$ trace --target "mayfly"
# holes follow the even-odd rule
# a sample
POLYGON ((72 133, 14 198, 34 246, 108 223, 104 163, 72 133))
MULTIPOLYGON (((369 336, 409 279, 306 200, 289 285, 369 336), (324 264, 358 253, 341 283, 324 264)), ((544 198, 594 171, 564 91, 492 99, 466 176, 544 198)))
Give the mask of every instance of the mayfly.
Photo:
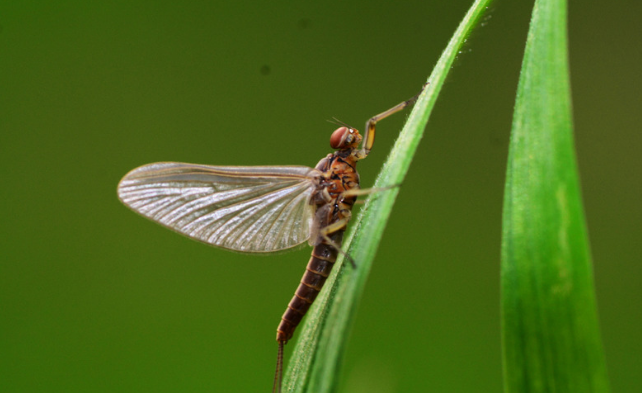
POLYGON ((336 151, 324 157, 314 168, 300 166, 214 166, 169 162, 152 163, 132 170, 118 184, 118 196, 123 203, 136 212, 179 233, 216 247, 247 253, 266 253, 287 250, 307 241, 314 249, 302 279, 277 328, 278 355, 273 392, 280 392, 283 366, 283 346, 291 339, 296 328, 322 288, 337 258, 338 253, 344 253, 341 249, 343 234, 351 217, 351 210, 358 196, 373 192, 359 188, 359 176, 356 170, 356 163, 368 155, 373 146, 377 122, 407 107, 416 101, 419 95, 367 120, 364 138, 357 130, 343 123, 330 136, 330 146, 336 151))

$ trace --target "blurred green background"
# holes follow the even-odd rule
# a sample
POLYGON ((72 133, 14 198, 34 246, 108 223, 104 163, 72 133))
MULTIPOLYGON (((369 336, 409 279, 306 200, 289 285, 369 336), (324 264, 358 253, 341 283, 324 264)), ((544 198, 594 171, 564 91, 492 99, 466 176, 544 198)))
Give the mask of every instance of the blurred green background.
MULTIPOLYGON (((275 256, 239 255, 208 247, 175 234, 132 213, 117 201, 116 184, 133 167, 160 160, 222 165, 296 164, 312 166, 327 153, 332 116, 361 128, 367 118, 417 93, 472 0, 307 2, 42 2, 13 0, 0 3, 0 155, 2 174, 0 292, 0 392, 269 392, 276 353, 275 329, 308 261, 310 248, 275 256)), ((500 221, 508 139, 513 106, 532 2, 497 1, 469 40, 441 94, 379 250, 347 349, 341 386, 343 392, 499 392, 502 388, 499 307, 500 221)), ((642 263, 642 178, 640 1, 614 1, 607 8, 603 2, 570 2, 569 31, 576 143, 593 256, 602 332, 613 392, 637 392, 641 383, 642 263)), ((370 186, 408 113, 381 122, 374 151, 359 167, 364 188, 370 186)))

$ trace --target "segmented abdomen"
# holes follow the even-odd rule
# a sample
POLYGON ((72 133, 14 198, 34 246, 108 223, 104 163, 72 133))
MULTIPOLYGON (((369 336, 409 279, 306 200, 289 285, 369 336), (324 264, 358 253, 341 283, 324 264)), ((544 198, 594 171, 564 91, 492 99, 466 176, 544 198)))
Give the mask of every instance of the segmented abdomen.
MULTIPOLYGON (((324 285, 337 259, 337 250, 332 246, 326 243, 322 239, 321 243, 315 246, 305 272, 301 280, 301 282, 287 308, 277 329, 277 341, 285 343, 290 340, 296 328, 324 285)), ((341 245, 344 229, 329 234, 329 238, 337 245, 341 245)))

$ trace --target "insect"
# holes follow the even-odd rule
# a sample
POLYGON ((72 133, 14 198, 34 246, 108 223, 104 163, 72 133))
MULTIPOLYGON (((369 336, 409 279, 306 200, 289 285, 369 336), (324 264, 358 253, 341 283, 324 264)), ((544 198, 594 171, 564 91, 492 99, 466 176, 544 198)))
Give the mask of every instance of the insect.
POLYGON ((351 210, 358 196, 373 192, 359 188, 359 176, 356 170, 356 163, 368 155, 373 146, 377 122, 413 104, 421 93, 368 120, 363 139, 358 130, 343 124, 330 135, 330 146, 336 151, 324 157, 314 168, 302 166, 214 166, 169 162, 153 163, 136 168, 125 175, 118 185, 118 196, 123 203, 136 212, 179 233, 216 247, 247 253, 266 253, 287 250, 307 241, 314 248, 305 273, 277 328, 278 353, 273 392, 281 392, 283 361, 283 347, 292 337, 299 323, 319 293, 331 271, 341 249, 343 234, 351 217, 351 210))

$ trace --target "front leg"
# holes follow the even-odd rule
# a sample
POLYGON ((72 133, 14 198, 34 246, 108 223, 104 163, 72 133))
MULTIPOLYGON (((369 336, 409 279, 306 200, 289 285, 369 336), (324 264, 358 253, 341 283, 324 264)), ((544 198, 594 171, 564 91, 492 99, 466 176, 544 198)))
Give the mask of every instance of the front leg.
POLYGON ((362 159, 367 156, 372 148, 374 143, 375 131, 377 122, 415 103, 419 96, 424 90, 428 83, 426 83, 418 94, 411 98, 397 105, 392 108, 369 119, 366 124, 364 139, 362 144, 362 148, 356 153, 357 159, 362 159))

